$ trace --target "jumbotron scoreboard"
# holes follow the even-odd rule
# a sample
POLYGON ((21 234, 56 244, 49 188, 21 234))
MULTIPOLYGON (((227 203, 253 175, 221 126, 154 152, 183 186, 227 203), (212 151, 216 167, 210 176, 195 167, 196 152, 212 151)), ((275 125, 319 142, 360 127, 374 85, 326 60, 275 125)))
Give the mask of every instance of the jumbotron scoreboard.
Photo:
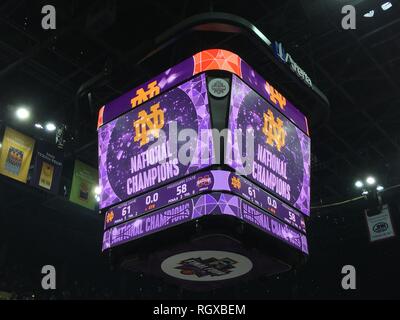
POLYGON ((203 290, 217 287, 235 281, 287 271, 304 263, 308 255, 308 250, 305 221, 310 213, 310 141, 307 118, 269 82, 262 77, 235 53, 219 49, 200 52, 104 106, 100 109, 98 124, 99 150, 99 173, 101 190, 100 209, 105 215, 103 249, 110 257, 113 266, 152 274, 186 287, 203 290))

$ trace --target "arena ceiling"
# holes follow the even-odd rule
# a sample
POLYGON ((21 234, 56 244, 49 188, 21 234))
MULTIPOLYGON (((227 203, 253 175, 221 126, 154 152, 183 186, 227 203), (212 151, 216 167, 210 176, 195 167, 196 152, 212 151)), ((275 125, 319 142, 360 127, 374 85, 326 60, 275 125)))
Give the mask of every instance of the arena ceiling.
MULTIPOLYGON (((12 109, 17 105, 24 104, 31 106, 36 122, 52 121, 68 126, 70 143, 66 144, 66 153, 97 166, 97 110, 106 102, 205 47, 220 46, 236 50, 262 74, 268 69, 268 63, 263 55, 254 51, 232 35, 209 36, 204 33, 197 34, 187 42, 174 46, 144 62, 140 62, 149 42, 170 27, 195 14, 207 12, 226 12, 242 16, 258 27, 269 39, 280 41, 328 98, 331 106, 330 120, 312 131, 312 202, 314 206, 345 200, 360 194, 354 187, 354 181, 369 174, 375 175, 383 186, 400 184, 400 1, 393 1, 393 7, 386 11, 380 10, 380 1, 372 0, 327 0, 210 1, 80 1, 2 0, 0 4, 0 120, 34 136, 49 139, 53 138, 13 119, 12 109), (53 4, 57 11, 57 30, 47 32, 41 28, 41 8, 47 4, 53 4), (341 8, 346 4, 353 4, 357 11, 356 30, 344 30, 341 26, 342 15, 341 8), (86 95, 79 99, 79 115, 74 115, 78 90, 86 82, 97 77, 102 79, 92 88, 90 105, 86 95), (375 17, 367 18, 362 15, 375 8, 375 17)), ((337 239, 337 232, 331 240, 337 239)))

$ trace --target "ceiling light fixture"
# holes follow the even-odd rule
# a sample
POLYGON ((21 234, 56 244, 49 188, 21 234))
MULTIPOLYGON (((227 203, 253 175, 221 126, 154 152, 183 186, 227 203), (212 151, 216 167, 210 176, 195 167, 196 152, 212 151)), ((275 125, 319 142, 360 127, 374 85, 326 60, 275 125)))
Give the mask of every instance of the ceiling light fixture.
POLYGON ((376 179, 374 177, 371 176, 367 177, 366 182, 366 183, 371 186, 375 184, 376 183, 376 179))
POLYGON ((52 132, 56 130, 56 128, 55 124, 50 122, 51 123, 47 123, 46 126, 45 125, 47 131, 52 132))
POLYGON ((100 186, 96 186, 94 189, 94 193, 97 195, 100 195, 101 193, 101 187, 100 186))
POLYGON ((16 111, 16 116, 18 119, 23 121, 26 120, 30 117, 30 112, 27 108, 23 107, 19 107, 16 111))
POLYGON ((384 3, 381 5, 382 10, 385 11, 391 8, 392 7, 392 3, 389 1, 384 3))
POLYGON ((360 188, 362 188, 364 185, 362 181, 359 180, 355 182, 355 187, 360 188))
POLYGON ((375 11, 374 10, 370 10, 370 11, 364 14, 363 16, 367 18, 370 18, 374 16, 375 11))

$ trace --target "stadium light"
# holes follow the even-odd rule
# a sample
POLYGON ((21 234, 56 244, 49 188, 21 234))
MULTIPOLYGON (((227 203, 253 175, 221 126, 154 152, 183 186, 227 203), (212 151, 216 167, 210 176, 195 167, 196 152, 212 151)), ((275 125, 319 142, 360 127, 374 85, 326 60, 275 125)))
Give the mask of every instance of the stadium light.
POLYGON ((382 10, 385 11, 391 8, 392 7, 392 3, 389 1, 384 3, 381 5, 382 10))
POLYGON ((380 185, 377 186, 377 191, 383 191, 384 189, 384 187, 380 185))
POLYGON ((376 179, 374 177, 371 176, 367 177, 366 182, 366 183, 371 186, 375 184, 376 183, 376 179))
POLYGON ((375 10, 370 10, 370 11, 364 14, 363 16, 367 18, 369 18, 373 17, 375 12, 373 11, 375 10))
POLYGON ((44 129, 44 128, 40 123, 36 123, 35 126, 36 128, 40 129, 44 129))
POLYGON ((50 123, 45 124, 47 125, 45 126, 47 131, 52 132, 56 130, 56 127, 54 123, 48 122, 50 123))
POLYGON ((30 111, 25 107, 20 107, 16 110, 16 114, 15 112, 17 118, 22 121, 27 120, 30 116, 30 111))
POLYGON ((355 182, 355 187, 360 188, 362 188, 364 185, 362 181, 359 180, 355 182))
POLYGON ((96 195, 100 195, 101 193, 101 187, 100 186, 96 186, 94 189, 95 196, 96 195))

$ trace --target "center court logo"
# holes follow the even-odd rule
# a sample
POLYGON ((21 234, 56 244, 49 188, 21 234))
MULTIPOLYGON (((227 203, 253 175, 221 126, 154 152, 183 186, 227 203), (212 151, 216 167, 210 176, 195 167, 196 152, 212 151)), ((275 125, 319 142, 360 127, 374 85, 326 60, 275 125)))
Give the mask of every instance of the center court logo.
POLYGON ((181 274, 186 275, 195 275, 200 278, 206 276, 216 277, 229 274, 235 267, 236 261, 229 258, 218 259, 214 257, 204 260, 200 258, 193 258, 181 261, 180 266, 176 267, 176 269, 181 270, 181 274))
POLYGON ((222 251, 190 251, 172 256, 163 261, 161 265, 162 271, 172 277, 189 281, 200 282, 206 282, 226 280, 236 278, 244 275, 248 273, 252 270, 253 266, 252 262, 246 257, 242 255, 230 252, 222 251))

